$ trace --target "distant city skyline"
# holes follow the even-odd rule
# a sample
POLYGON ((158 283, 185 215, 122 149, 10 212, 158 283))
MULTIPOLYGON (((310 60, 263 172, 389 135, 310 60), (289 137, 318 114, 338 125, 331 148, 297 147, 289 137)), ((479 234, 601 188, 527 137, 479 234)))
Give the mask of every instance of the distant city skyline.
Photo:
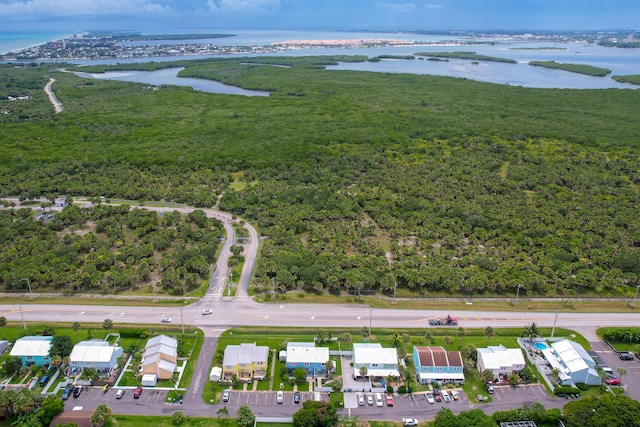
POLYGON ((131 30, 155 33, 189 29, 200 31, 232 29, 342 30, 427 31, 450 30, 534 31, 539 30, 563 31, 584 30, 588 31, 634 29, 640 28, 640 1, 634 0, 321 0, 107 0, 0 0, 0 31, 50 31, 75 32, 97 30, 131 30))

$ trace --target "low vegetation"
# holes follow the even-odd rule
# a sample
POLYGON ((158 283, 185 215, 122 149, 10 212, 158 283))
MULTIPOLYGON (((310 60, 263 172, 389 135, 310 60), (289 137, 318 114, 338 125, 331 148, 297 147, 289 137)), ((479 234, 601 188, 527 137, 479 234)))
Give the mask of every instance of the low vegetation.
POLYGON ((624 75, 620 76, 612 76, 612 79, 620 83, 628 83, 636 85, 640 85, 640 75, 624 75))
POLYGON ((546 68, 557 69, 571 72, 576 73, 599 77, 603 77, 611 73, 611 70, 604 68, 581 64, 560 63, 553 61, 530 61, 529 65, 541 67, 546 68))
POLYGON ((456 51, 452 52, 418 52, 413 55, 417 56, 430 57, 441 58, 462 59, 466 59, 478 61, 482 61, 499 62, 516 64, 518 62, 512 59, 495 57, 485 55, 477 54, 471 51, 456 51))

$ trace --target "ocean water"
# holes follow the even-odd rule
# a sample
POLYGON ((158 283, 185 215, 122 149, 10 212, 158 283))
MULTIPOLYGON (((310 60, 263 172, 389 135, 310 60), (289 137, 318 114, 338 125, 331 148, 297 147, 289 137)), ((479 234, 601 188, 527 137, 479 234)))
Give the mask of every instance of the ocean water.
POLYGON ((15 51, 43 44, 52 41, 67 38, 72 35, 68 33, 48 33, 18 32, 4 32, 0 31, 0 54, 4 54, 15 51))

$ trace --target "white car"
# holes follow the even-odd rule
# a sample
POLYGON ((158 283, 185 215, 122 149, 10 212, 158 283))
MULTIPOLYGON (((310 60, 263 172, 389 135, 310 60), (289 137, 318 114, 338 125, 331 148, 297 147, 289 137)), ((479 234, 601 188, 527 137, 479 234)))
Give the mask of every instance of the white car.
POLYGON ((434 394, 428 391, 426 393, 425 391, 425 396, 429 404, 433 404, 435 403, 434 394))
POLYGON ((441 392, 443 401, 446 403, 447 403, 451 402, 451 398, 449 394, 446 390, 442 390, 441 392))
POLYGON ((368 394, 367 397, 367 403, 369 406, 373 406, 374 404, 374 399, 372 394, 368 394))
POLYGON ((230 398, 230 391, 229 389, 225 389, 222 395, 222 401, 224 402, 228 402, 230 398))
POLYGON ((125 393, 125 390, 127 389, 118 389, 115 396, 116 399, 121 399, 125 393))
POLYGON ((450 392, 451 398, 455 401, 459 400, 459 395, 457 391, 454 390, 450 392))
POLYGON ((170 317, 166 316, 162 316, 161 318, 161 322, 164 323, 171 323, 172 321, 172 319, 170 317))
POLYGON ((202 315, 209 315, 213 313, 212 309, 208 308, 207 309, 203 309, 202 311, 202 315))
POLYGON ((402 418, 403 426, 418 426, 419 424, 418 420, 414 418, 402 418))
POLYGON ((283 391, 277 391, 276 400, 278 404, 282 404, 284 401, 284 395, 283 391))
POLYGON ((365 400, 364 401, 364 396, 363 394, 359 394, 357 395, 358 401, 358 405, 360 406, 364 406, 365 400))

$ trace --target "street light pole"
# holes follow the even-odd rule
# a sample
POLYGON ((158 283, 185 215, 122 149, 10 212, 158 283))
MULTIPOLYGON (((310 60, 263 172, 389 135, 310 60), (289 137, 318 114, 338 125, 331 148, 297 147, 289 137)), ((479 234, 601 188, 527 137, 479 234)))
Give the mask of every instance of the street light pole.
POLYGON ((518 302, 518 300, 520 288, 523 286, 520 284, 518 284, 517 289, 516 297, 515 302, 516 306, 518 302))
POLYGON ((29 278, 23 278, 19 280, 21 281, 25 281, 26 280, 28 284, 28 287, 30 295, 30 299, 33 299, 33 295, 31 286, 29 278))
POLYGON ((372 309, 370 306, 370 317, 369 332, 369 336, 371 336, 372 322, 372 309))
POLYGON ((640 285, 639 284, 636 288, 636 289, 633 301, 635 306, 635 304, 638 294, 638 290, 640 289, 640 285))
POLYGON ((396 297, 396 292, 397 282, 394 282, 394 290, 393 303, 396 304, 397 304, 396 297))

